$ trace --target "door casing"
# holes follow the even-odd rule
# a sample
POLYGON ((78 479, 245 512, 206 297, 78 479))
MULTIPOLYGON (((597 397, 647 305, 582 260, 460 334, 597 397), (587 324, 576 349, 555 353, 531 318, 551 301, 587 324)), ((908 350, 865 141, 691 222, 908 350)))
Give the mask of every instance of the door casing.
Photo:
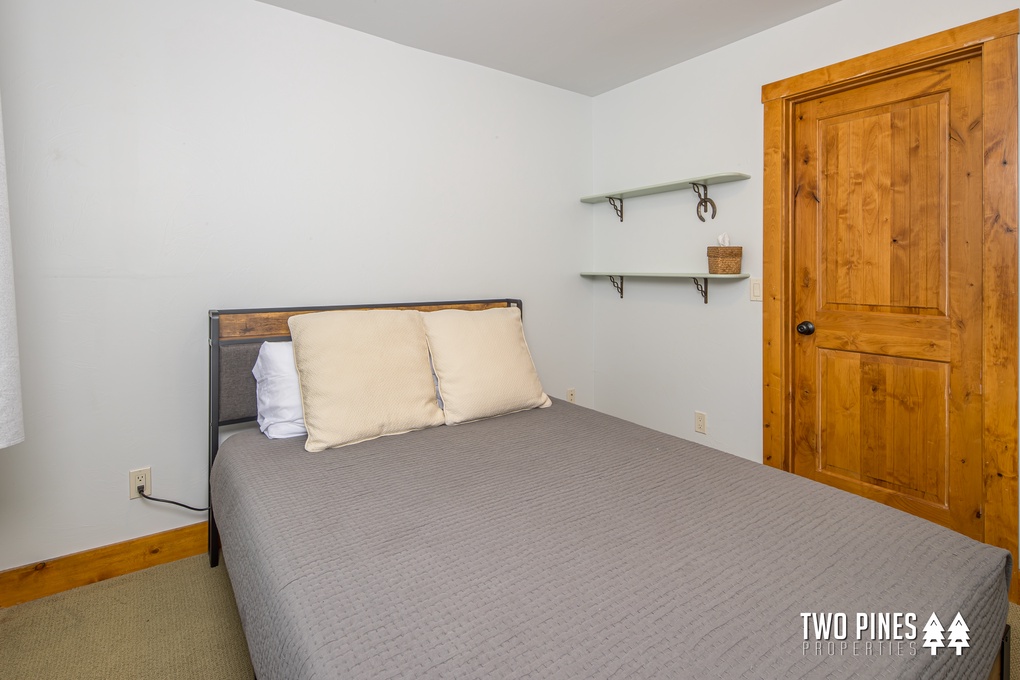
POLYGON ((1018 340, 1017 137, 1017 35, 1020 30, 1020 11, 1015 10, 766 85, 761 89, 764 107, 763 250, 763 464, 790 470, 793 451, 793 351, 796 320, 793 314, 794 277, 793 260, 793 110, 796 103, 828 93, 879 81, 977 50, 981 52, 984 144, 982 256, 983 299, 982 370, 982 420, 985 541, 1011 551, 1014 557, 1010 601, 1020 603, 1020 572, 1017 567, 1018 527, 1018 351, 1018 340))

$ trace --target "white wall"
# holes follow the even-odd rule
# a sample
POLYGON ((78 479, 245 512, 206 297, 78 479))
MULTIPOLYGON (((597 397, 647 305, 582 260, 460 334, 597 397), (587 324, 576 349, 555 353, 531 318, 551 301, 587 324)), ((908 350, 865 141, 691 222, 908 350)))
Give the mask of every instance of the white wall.
MULTIPOLYGON (((702 225, 695 216, 696 197, 689 191, 628 200, 622 225, 607 206, 594 207, 594 264, 595 269, 705 270, 705 249, 724 230, 744 249, 743 271, 762 276, 762 122, 761 85, 1016 8, 1016 0, 974 0, 965 4, 951 0, 843 0, 839 3, 594 98, 595 192, 622 189, 717 172, 738 171, 753 175, 750 181, 710 187, 710 195, 719 204, 719 218, 702 225)), ((755 460, 761 461, 761 303, 750 302, 747 282, 712 285, 707 307, 688 282, 656 283, 628 279, 622 301, 606 281, 595 286, 596 408, 755 460), (697 409, 708 413, 708 436, 695 434, 693 412, 697 409)))
POLYGON ((702 269, 705 249, 722 230, 745 248, 744 271, 761 275, 762 84, 1013 8, 1015 2, 929 0, 920 13, 912 0, 848 0, 592 99, 405 47, 249 0, 32 0, 0 0, 0 90, 3 94, 27 430, 27 443, 0 452, 0 570, 194 522, 199 516, 127 499, 127 469, 152 465, 155 492, 195 503, 205 502, 206 309, 514 295, 524 298, 529 339, 546 387, 555 397, 576 386, 580 403, 760 461, 761 305, 748 300, 747 283, 714 284, 706 306, 689 282, 628 281, 623 301, 606 281, 584 282, 576 273, 587 268, 702 269), (608 207, 581 205, 578 196, 721 171, 746 171, 751 181, 712 187, 720 217, 704 225, 696 219, 691 191, 630 200, 622 226, 608 207), (709 436, 693 434, 693 410, 708 412, 709 436))
POLYGON ((127 470, 151 465, 155 493, 202 505, 206 500, 207 309, 218 308, 522 296, 529 339, 546 388, 554 396, 576 386, 580 403, 593 403, 591 286, 576 275, 592 258, 591 216, 576 199, 592 187, 591 99, 483 68, 407 48, 251 0, 0 0, 0 90, 3 94, 27 431, 27 443, 0 452, 0 570, 199 521, 202 516, 127 498, 127 470))

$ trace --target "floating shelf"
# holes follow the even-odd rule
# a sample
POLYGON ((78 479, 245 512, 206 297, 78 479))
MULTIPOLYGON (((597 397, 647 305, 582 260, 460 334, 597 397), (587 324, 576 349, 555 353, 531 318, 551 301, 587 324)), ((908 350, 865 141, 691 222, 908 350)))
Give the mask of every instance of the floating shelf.
POLYGON ((750 274, 743 273, 737 274, 686 273, 682 272, 662 272, 658 273, 646 272, 599 271, 601 272, 581 272, 580 276, 588 278, 596 278, 602 276, 607 276, 622 299, 624 294, 624 277, 643 278, 660 278, 664 279, 681 278, 688 278, 692 279, 697 289, 702 296, 705 304, 708 304, 708 283, 710 279, 723 280, 738 280, 750 278, 750 274))
MULTIPOLYGON (((594 204, 604 202, 610 202, 622 222, 623 218, 623 199, 689 189, 696 185, 706 187, 710 185, 740 181, 750 179, 749 174, 730 172, 709 175, 660 184, 618 191, 608 192, 583 197, 579 200, 584 203, 594 204)), ((703 201, 707 201, 707 189, 703 201)))

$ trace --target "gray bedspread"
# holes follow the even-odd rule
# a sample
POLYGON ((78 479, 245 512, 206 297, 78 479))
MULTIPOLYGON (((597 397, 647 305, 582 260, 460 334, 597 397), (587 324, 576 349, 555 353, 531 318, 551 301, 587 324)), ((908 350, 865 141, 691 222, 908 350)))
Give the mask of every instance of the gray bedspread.
MULTIPOLYGON (((324 678, 986 678, 1005 625, 1010 554, 884 506, 751 462, 557 400, 552 407, 451 427, 443 426, 314 454, 304 452, 301 439, 270 441, 258 432, 240 433, 224 442, 211 475, 212 499, 230 575, 258 679, 324 678), (875 643, 856 632, 857 614, 914 614, 915 639, 875 643), (933 657, 922 630, 934 611, 946 630, 958 612, 966 622, 969 647, 939 649, 933 657), (805 631, 803 614, 843 613, 849 619, 846 640, 805 631)), ((950 643, 950 631, 935 636, 950 643)))

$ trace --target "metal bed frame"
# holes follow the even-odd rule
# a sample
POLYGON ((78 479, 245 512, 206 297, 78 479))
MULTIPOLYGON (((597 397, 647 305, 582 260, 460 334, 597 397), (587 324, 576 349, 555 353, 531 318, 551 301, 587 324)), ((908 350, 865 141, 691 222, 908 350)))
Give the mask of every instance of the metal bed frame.
MULTIPOLYGON (((480 310, 503 307, 517 307, 523 316, 523 303, 518 298, 437 302, 401 303, 220 310, 209 310, 209 408, 208 469, 210 473, 219 447, 220 427, 256 421, 255 382, 251 373, 259 348, 263 342, 289 340, 290 336, 287 320, 293 315, 327 311, 378 309, 408 309, 426 311, 449 309, 480 310), (247 404, 237 407, 237 394, 225 395, 221 388, 226 386, 242 393, 241 397, 247 404)), ((219 565, 220 541, 215 521, 214 505, 210 487, 209 493, 208 550, 210 568, 219 565)))

